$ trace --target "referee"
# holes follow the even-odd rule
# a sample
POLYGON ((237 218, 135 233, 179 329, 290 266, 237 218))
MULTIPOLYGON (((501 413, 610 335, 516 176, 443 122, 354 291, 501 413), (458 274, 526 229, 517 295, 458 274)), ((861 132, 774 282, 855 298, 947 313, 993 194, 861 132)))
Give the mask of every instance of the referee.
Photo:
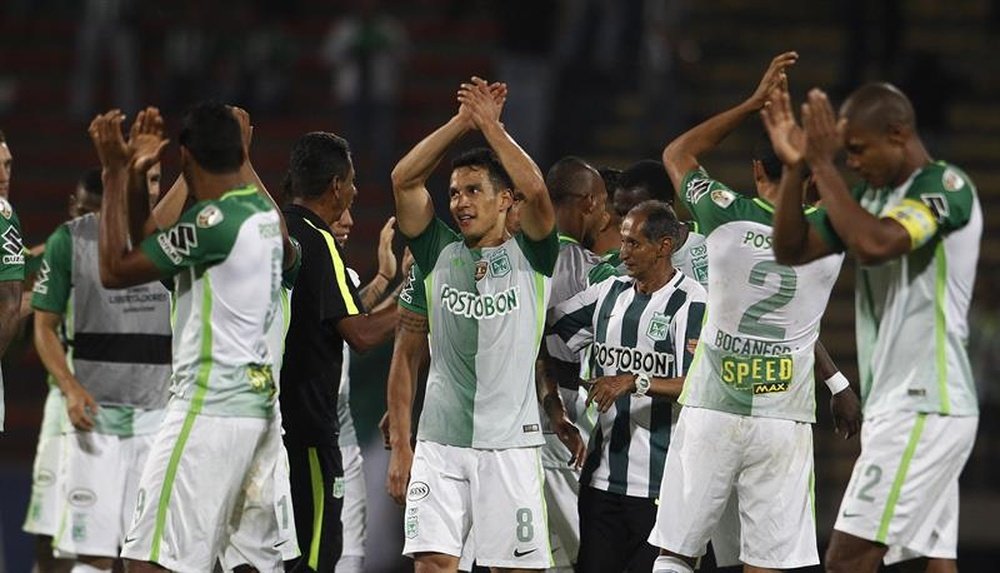
POLYGON ((356 194, 355 174, 347 141, 328 132, 310 132, 299 139, 292 149, 286 187, 292 203, 283 209, 289 232, 302 246, 302 263, 291 297, 291 314, 282 369, 281 407, 288 455, 292 502, 301 557, 286 564, 286 571, 332 572, 342 551, 341 513, 343 497, 343 469, 337 442, 338 431, 337 396, 343 361, 343 342, 362 353, 390 338, 397 320, 396 305, 367 315, 330 228, 350 206, 356 194))

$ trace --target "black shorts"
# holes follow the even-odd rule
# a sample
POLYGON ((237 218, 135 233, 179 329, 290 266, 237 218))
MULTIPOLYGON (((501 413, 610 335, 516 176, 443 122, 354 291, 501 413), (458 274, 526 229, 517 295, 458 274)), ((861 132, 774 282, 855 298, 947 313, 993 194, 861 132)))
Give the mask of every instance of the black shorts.
POLYGON ((342 552, 343 540, 341 517, 343 502, 343 466, 340 451, 338 446, 305 446, 286 440, 285 444, 288 456, 291 494, 297 537, 301 555, 298 559, 286 563, 285 570, 297 572, 333 572, 342 552))
POLYGON ((611 571, 649 572, 659 552, 657 548, 649 544, 647 539, 654 525, 657 511, 655 499, 634 497, 611 493, 586 486, 581 486, 579 495, 580 545, 575 571, 579 573, 603 573, 611 571))

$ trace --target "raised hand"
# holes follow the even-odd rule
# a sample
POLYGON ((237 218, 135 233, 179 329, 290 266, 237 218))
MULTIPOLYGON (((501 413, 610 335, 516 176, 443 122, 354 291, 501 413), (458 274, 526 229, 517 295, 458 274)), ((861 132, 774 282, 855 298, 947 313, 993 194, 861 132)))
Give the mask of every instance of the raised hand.
POLYGON ((791 51, 780 54, 772 59, 759 84, 754 92, 747 101, 756 109, 760 109, 764 107, 775 87, 778 87, 784 76, 786 69, 796 63, 798 58, 797 52, 791 51))
POLYGON ((473 76, 469 83, 461 83, 457 96, 460 104, 459 115, 471 122, 470 127, 481 129, 487 125, 498 123, 506 96, 506 85, 495 83, 491 85, 481 78, 473 76))
POLYGON ((129 152, 124 140, 121 127, 124 117, 121 111, 116 108, 94 118, 88 128, 88 132, 93 142, 103 168, 108 169, 123 169, 127 166, 129 159, 129 152))
POLYGON ((393 215, 387 221, 381 230, 379 236, 379 241, 377 253, 378 265, 378 274, 390 281, 396 276, 398 265, 396 257, 393 251, 393 241, 395 233, 394 227, 396 219, 393 215))
POLYGON ((140 111, 131 127, 129 140, 127 146, 132 169, 143 174, 160 161, 162 153, 169 141, 164 138, 164 124, 163 119, 158 109, 154 107, 148 107, 144 110, 140 111))
POLYGON ((791 106, 786 75, 782 74, 779 83, 771 92, 770 97, 760 113, 763 123, 768 134, 774 150, 779 159, 787 166, 795 166, 803 161, 806 152, 807 140, 805 132, 796 122, 791 106))
POLYGON ((842 139, 845 122, 842 120, 838 122, 832 106, 826 94, 821 90, 814 88, 808 93, 808 100, 802 107, 802 117, 807 139, 805 158, 810 164, 832 162, 842 146, 842 139))

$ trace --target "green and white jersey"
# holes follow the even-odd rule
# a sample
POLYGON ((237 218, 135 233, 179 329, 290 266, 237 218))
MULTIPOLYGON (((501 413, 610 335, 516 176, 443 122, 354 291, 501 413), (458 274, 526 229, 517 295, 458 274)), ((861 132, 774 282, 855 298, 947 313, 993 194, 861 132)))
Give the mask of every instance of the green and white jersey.
MULTIPOLYGON (((23 244, 19 220, 10 203, 4 198, 0 196, 0 282, 14 281, 19 282, 24 280, 25 255, 26 251, 23 244)), ((2 369, 0 371, 0 433, 4 426, 5 413, 2 369)))
POLYGON ((173 370, 171 407, 190 408, 192 412, 218 416, 271 417, 276 391, 266 333, 278 315, 282 278, 283 249, 279 215, 253 185, 230 191, 218 199, 198 202, 186 211, 176 224, 145 239, 140 247, 165 275, 175 275, 176 315, 173 342, 173 370))
MULTIPOLYGON (((783 266, 775 261, 772 246, 773 207, 763 199, 747 197, 733 191, 701 170, 692 170, 683 179, 681 197, 707 237, 709 301, 706 323, 702 331, 696 360, 689 373, 679 402, 684 406, 708 408, 740 415, 779 418, 811 423, 815 421, 814 346, 819 336, 820 322, 843 261, 843 256, 833 255, 799 267, 783 266)), ((812 221, 822 218, 821 210, 808 208, 805 215, 812 221)))
POLYGON ((100 406, 94 417, 94 432, 125 436, 153 433, 158 429, 168 397, 168 386, 171 373, 170 294, 158 280, 124 289, 107 289, 101 283, 98 258, 99 218, 93 213, 75 218, 59 226, 46 241, 46 248, 33 290, 32 305, 34 309, 53 313, 62 316, 62 334, 67 350, 68 365, 76 378, 100 406))
POLYGON ((268 351, 272 359, 273 368, 272 372, 276 390, 280 397, 280 374, 283 361, 286 334, 287 334, 291 318, 291 298, 297 275, 301 265, 301 246, 295 238, 289 238, 295 250, 295 262, 291 267, 283 271, 281 288, 279 294, 277 314, 271 323, 266 335, 268 351))
MULTIPOLYGON (((984 223, 975 185, 961 169, 943 162, 933 162, 916 171, 901 185, 893 189, 859 186, 852 191, 862 207, 878 217, 895 219, 911 236, 912 250, 904 256, 879 265, 861 267, 857 274, 856 299, 856 331, 864 415, 869 417, 900 410, 963 416, 978 415, 978 404, 966 346, 968 338, 967 319, 984 223)), ((843 250, 844 245, 826 221, 818 227, 832 248, 843 250)))
POLYGON ((486 449, 499 449, 541 445, 544 440, 540 429, 535 384, 535 363, 543 330, 552 274, 558 253, 558 242, 555 231, 540 241, 533 241, 519 233, 499 246, 469 249, 460 236, 436 217, 421 234, 408 241, 416 262, 425 274, 431 357, 424 407, 419 422, 418 439, 456 446, 486 449))
MULTIPOLYGON (((644 373, 652 377, 673 378, 685 376, 691 364, 702 326, 707 296, 703 287, 691 278, 677 272, 663 287, 651 294, 638 293, 630 277, 614 278, 590 287, 556 307, 551 314, 548 339, 558 338, 576 353, 592 345, 591 370, 593 378, 631 373, 644 373)), ((599 415, 581 477, 582 484, 621 495, 654 498, 658 496, 669 441, 672 415, 672 400, 660 397, 627 394, 618 398, 608 411, 599 415)))
POLYGON ((688 223, 690 230, 684 243, 673 253, 671 258, 673 266, 679 271, 695 280, 704 287, 708 288, 708 250, 706 237, 692 228, 697 226, 688 223))

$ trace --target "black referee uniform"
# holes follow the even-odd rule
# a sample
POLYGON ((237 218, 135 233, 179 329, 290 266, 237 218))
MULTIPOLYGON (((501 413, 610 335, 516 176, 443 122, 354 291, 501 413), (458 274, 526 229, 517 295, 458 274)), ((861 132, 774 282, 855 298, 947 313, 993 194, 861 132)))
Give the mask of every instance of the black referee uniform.
POLYGON ((302 261, 291 299, 291 318, 285 341, 284 359, 281 374, 281 408, 285 433, 284 440, 288 455, 292 501, 301 557, 285 568, 290 571, 333 572, 341 553, 343 536, 340 518, 343 500, 343 467, 337 440, 338 433, 337 398, 343 360, 343 338, 335 327, 340 319, 365 312, 360 299, 348 273, 329 226, 309 209, 300 205, 290 205, 283 210, 289 234, 301 244, 302 261))

